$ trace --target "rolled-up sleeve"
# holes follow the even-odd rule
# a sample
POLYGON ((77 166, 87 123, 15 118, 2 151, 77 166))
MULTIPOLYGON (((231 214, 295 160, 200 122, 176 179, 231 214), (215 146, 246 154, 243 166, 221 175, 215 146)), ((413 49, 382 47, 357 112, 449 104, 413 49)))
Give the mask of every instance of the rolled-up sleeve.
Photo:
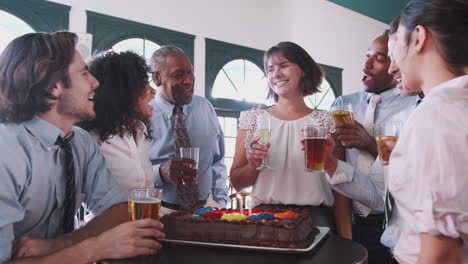
POLYGON ((25 211, 19 201, 19 194, 22 187, 23 178, 25 178, 25 173, 19 174, 20 178, 16 178, 12 171, 8 165, 15 164, 8 161, 9 158, 2 154, 2 159, 0 159, 0 175, 2 175, 2 182, 0 186, 0 263, 2 263, 9 260, 11 256, 12 246, 15 240, 13 227, 14 223, 21 221, 24 217, 25 211), (7 161, 4 164, 3 161, 7 161))

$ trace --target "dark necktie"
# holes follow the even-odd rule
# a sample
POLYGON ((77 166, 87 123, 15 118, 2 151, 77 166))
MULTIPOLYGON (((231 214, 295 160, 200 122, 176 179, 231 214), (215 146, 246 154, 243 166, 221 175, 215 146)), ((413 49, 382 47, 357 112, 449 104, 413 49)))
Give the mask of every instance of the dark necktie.
POLYGON ((73 131, 63 138, 59 136, 55 144, 59 146, 64 153, 64 159, 66 182, 65 198, 63 208, 64 206, 64 215, 63 228, 65 234, 74 230, 74 217, 76 213, 75 209, 76 195, 75 175, 74 170, 74 165, 71 141, 74 135, 73 131))
MULTIPOLYGON (((177 104, 174 108, 175 117, 174 122, 174 149, 176 157, 180 157, 180 148, 191 147, 190 140, 187 129, 183 120, 182 107, 177 104)), ((182 210, 186 211, 190 211, 198 204, 199 191, 197 182, 188 184, 181 183, 177 184, 177 199, 182 210)))

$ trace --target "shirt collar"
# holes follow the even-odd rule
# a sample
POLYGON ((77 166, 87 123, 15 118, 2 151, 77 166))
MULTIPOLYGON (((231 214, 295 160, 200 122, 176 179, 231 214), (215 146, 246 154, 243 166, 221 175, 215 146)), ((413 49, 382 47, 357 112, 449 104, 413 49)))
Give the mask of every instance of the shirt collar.
MULTIPOLYGON (((391 101, 394 100, 395 97, 400 95, 400 90, 397 88, 391 88, 379 94, 381 97, 381 103, 384 103, 389 100, 391 101)), ((367 103, 369 103, 370 97, 374 95, 376 93, 367 93, 366 100, 367 103)))
POLYGON ((24 122, 25 126, 35 138, 37 138, 42 145, 47 148, 53 146, 57 140, 58 136, 64 137, 65 135, 63 131, 46 121, 36 116, 35 115, 32 119, 24 122))
MULTIPOLYGON (((175 105, 169 102, 162 97, 161 97, 159 93, 158 92, 155 96, 155 102, 159 107, 164 116, 168 117, 168 118, 172 117, 175 105)), ((191 111, 191 103, 187 105, 182 105, 182 113, 187 116, 191 111)))

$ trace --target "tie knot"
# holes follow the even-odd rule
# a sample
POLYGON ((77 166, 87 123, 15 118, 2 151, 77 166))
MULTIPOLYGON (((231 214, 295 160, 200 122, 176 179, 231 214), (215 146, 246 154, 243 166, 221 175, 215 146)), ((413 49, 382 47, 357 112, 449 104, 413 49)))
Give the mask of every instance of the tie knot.
POLYGON ((175 114, 179 114, 182 113, 182 106, 178 105, 175 105, 174 108, 174 110, 173 110, 175 114))
POLYGON ((370 102, 374 104, 378 104, 381 100, 382 96, 381 98, 381 95, 375 94, 370 97, 370 102))
POLYGON ((62 138, 61 136, 58 136, 56 141, 55 144, 61 147, 65 145, 69 145, 74 136, 74 132, 73 131, 69 133, 69 134, 62 138))

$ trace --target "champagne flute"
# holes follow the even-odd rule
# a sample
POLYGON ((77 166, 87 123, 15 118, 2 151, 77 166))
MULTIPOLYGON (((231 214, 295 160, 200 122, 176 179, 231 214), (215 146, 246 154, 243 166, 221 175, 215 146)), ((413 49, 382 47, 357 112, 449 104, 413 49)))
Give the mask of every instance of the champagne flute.
MULTIPOLYGON (((270 116, 267 112, 266 110, 258 110, 256 114, 256 129, 255 136, 260 138, 259 139, 258 143, 261 145, 266 146, 270 141, 271 132, 270 123, 270 116)), ((270 168, 266 161, 266 158, 264 158, 261 165, 257 168, 255 169, 260 170, 266 168, 270 168)))

